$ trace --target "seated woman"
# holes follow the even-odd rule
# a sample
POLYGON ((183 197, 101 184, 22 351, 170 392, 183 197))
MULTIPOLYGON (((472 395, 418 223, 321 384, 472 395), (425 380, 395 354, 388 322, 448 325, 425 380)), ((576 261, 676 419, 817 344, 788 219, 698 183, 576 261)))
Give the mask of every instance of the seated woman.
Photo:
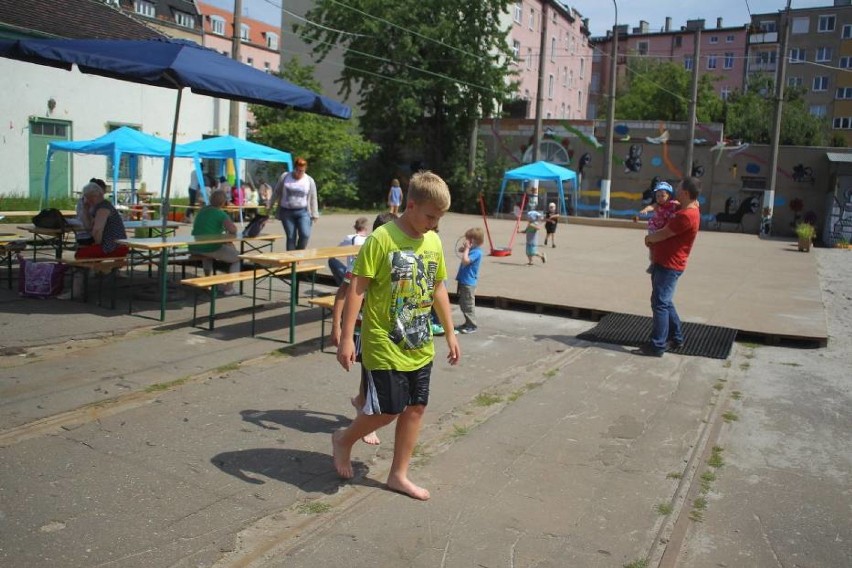
MULTIPOLYGON (((236 235, 238 229, 226 212, 221 209, 227 204, 227 196, 225 192, 217 189, 210 196, 210 204, 198 211, 193 221, 192 235, 196 237, 231 235, 236 235)), ((204 256, 203 267, 205 275, 210 275, 213 270, 213 262, 217 260, 229 264, 229 273, 234 273, 240 271, 240 259, 236 249, 232 243, 214 243, 210 244, 197 244, 188 246, 190 253, 204 256)), ((231 283, 220 288, 220 295, 229 296, 238 294, 231 283)))
POLYGON ((89 182, 83 189, 83 208, 91 217, 91 237, 94 243, 86 245, 79 246, 75 254, 76 259, 124 257, 128 254, 129 248, 125 245, 121 245, 116 241, 128 238, 123 222, 118 212, 112 204, 106 200, 104 188, 95 182, 89 182))

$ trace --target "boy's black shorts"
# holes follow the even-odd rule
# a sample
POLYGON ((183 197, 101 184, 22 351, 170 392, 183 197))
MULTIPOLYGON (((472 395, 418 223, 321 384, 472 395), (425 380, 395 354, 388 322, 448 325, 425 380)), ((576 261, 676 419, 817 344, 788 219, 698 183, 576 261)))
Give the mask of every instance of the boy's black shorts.
POLYGON ((367 370, 362 364, 362 380, 365 390, 365 406, 363 410, 365 414, 401 414, 407 406, 428 404, 430 379, 432 366, 431 362, 422 368, 412 371, 382 370, 367 370))

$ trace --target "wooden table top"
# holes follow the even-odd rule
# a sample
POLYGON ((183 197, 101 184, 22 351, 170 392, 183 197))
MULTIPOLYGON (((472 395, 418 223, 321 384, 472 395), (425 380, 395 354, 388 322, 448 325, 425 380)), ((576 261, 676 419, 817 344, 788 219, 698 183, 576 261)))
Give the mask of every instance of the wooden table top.
POLYGON ((244 237, 239 233, 235 236, 230 235, 212 236, 178 236, 143 238, 131 238, 118 240, 119 243, 135 249, 152 250, 158 250, 172 248, 177 248, 186 246, 200 244, 214 244, 235 243, 245 241, 274 241, 283 238, 283 235, 277 234, 263 234, 253 237, 244 237))
POLYGON ((357 255, 362 245, 346 245, 339 246, 316 248, 312 248, 301 250, 294 250, 283 252, 277 252, 250 254, 241 255, 242 259, 265 265, 288 265, 294 262, 298 262, 312 260, 320 260, 332 258, 357 255))

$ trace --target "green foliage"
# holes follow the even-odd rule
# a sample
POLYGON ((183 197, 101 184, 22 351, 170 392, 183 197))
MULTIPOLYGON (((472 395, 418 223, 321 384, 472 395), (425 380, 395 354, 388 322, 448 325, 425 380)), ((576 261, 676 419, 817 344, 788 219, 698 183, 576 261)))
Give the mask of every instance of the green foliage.
MULTIPOLYGON (((670 62, 659 62, 643 58, 630 58, 626 84, 621 84, 616 97, 616 117, 622 120, 644 120, 687 121, 689 116, 689 102, 691 98, 692 74, 681 65, 670 62)), ((699 77, 696 117, 701 122, 711 122, 720 120, 723 112, 723 103, 714 89, 712 76, 704 74, 699 77)))
MULTIPOLYGON (((774 81, 771 76, 759 76, 751 80, 746 91, 733 93, 728 100, 725 111, 726 136, 754 143, 771 144, 773 121, 775 110, 774 81)), ((805 91, 800 88, 786 88, 784 95, 780 139, 780 145, 818 146, 825 145, 826 141, 827 124, 825 119, 811 115, 804 98, 805 91)))
MULTIPOLYGON (((301 156, 309 162, 309 173, 316 181, 320 205, 352 206, 358 202, 356 173, 361 163, 376 153, 377 147, 359 136, 355 122, 290 110, 282 110, 253 104, 251 109, 255 117, 251 137, 253 141, 290 152, 294 157, 301 156)), ((285 64, 280 75, 291 82, 318 92, 320 88, 312 77, 313 67, 302 66, 294 59, 285 64)), ((273 186, 279 171, 267 171, 267 178, 273 186)))
POLYGON ((343 49, 342 94, 355 94, 364 113, 360 123, 362 133, 381 148, 379 154, 362 169, 362 195, 365 200, 383 200, 390 179, 396 177, 405 182, 408 173, 423 168, 431 169, 446 179, 454 193, 454 209, 459 205, 468 206, 470 194, 476 191, 476 177, 466 172, 470 135, 478 117, 495 115, 499 103, 510 99, 516 86, 506 84, 505 78, 511 76, 511 51, 500 18, 507 13, 508 0, 441 0, 400 0, 390 3, 383 0, 351 0, 345 4, 332 0, 318 0, 306 19, 320 25, 298 24, 293 29, 313 46, 315 54, 322 60, 335 45, 343 49), (464 196, 463 200, 455 199, 458 192, 464 196))
POLYGON ((816 232, 815 228, 812 224, 801 222, 803 223, 798 223, 795 227, 795 232, 797 237, 805 239, 814 239, 816 232))

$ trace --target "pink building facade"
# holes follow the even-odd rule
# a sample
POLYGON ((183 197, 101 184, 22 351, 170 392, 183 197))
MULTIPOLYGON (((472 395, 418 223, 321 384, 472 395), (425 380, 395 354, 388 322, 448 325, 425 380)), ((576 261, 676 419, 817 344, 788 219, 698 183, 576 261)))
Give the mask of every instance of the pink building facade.
MULTIPOLYGON (((745 83, 748 33, 748 24, 724 28, 722 18, 717 19, 713 28, 705 28, 705 20, 689 20, 687 25, 677 30, 671 29, 671 19, 667 17, 665 26, 659 31, 652 32, 647 22, 641 21, 639 26, 630 31, 627 25, 619 26, 617 73, 619 80, 626 75, 628 62, 631 58, 642 57, 662 62, 675 62, 691 72, 696 64, 694 56, 695 37, 700 30, 698 69, 701 75, 709 75, 715 79, 713 85, 720 98, 727 99, 734 91, 742 89, 745 83)), ((592 39, 596 50, 594 59, 592 83, 592 105, 595 109, 594 117, 601 117, 606 108, 605 96, 609 91, 611 34, 606 37, 592 39)))
POLYGON ((543 75, 542 117, 546 119, 584 119, 586 115, 591 74, 592 52, 587 24, 576 10, 551 0, 521 0, 510 5, 510 28, 508 40, 515 56, 514 70, 518 73, 515 78, 519 83, 516 98, 527 103, 521 112, 516 113, 518 118, 535 118, 537 104, 542 36, 544 36, 545 53, 543 75))
MULTIPOLYGON (((280 68, 280 27, 256 20, 244 17, 241 20, 241 33, 242 43, 240 47, 240 60, 248 65, 267 72, 278 72, 280 68)), ((234 20, 233 13, 199 1, 197 5, 203 21, 203 29, 202 44, 221 53, 230 56, 231 52, 234 20)))

